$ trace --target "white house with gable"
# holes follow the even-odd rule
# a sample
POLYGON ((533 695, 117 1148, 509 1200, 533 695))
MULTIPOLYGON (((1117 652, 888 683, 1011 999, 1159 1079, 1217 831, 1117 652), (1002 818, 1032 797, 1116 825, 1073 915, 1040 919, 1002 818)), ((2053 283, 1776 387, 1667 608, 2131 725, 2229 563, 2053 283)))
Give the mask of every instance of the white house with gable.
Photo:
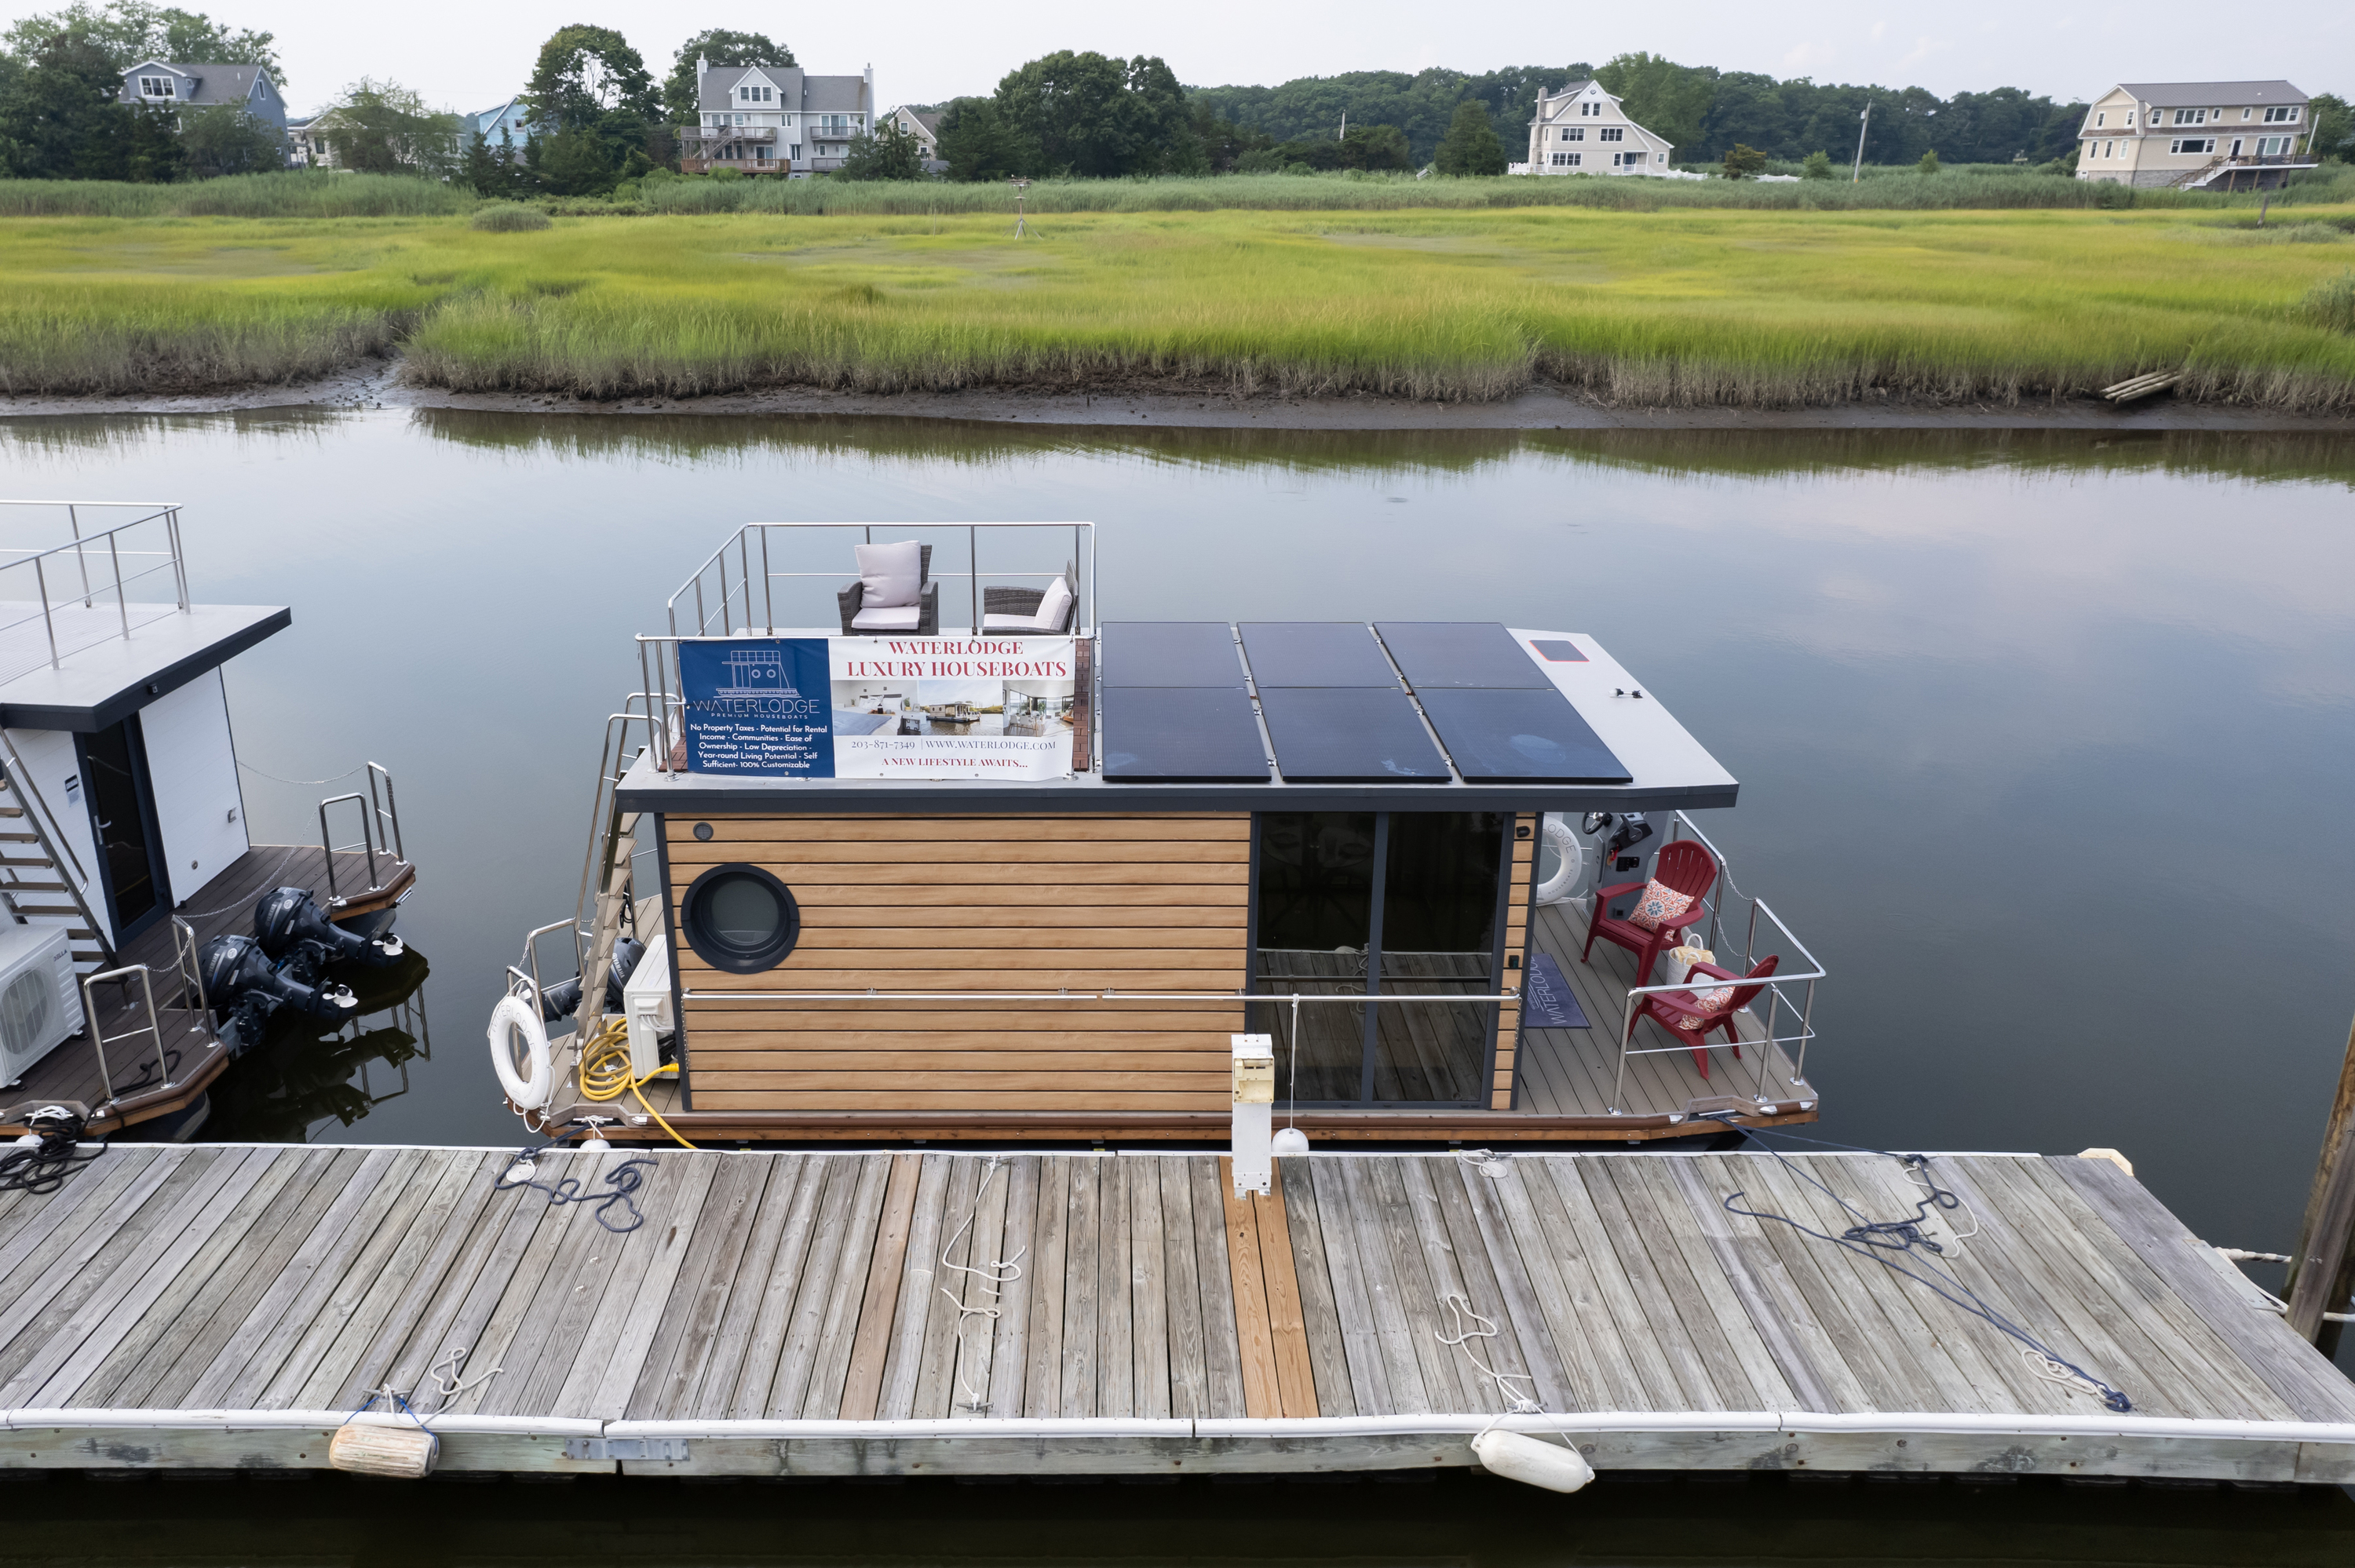
POLYGON ((1624 111, 1621 100, 1604 90, 1598 82, 1589 79, 1572 82, 1556 94, 1540 94, 1530 128, 1527 173, 1541 175, 1584 174, 1616 175, 1667 175, 1673 145, 1634 122, 1624 111))
POLYGON ((731 167, 747 173, 801 177, 838 168, 855 139, 871 132, 878 112, 872 66, 860 76, 818 76, 797 68, 761 64, 714 65, 698 57, 698 124, 677 127, 682 172, 695 174, 731 167))

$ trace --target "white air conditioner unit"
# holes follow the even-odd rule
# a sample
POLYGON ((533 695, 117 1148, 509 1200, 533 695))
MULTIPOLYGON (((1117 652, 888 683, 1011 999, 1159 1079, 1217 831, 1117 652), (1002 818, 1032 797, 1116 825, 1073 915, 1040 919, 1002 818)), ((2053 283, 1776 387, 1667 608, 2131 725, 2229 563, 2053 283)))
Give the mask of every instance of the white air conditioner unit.
POLYGON ((82 1007, 66 927, 59 926, 0 925, 0 1085, 14 1085, 48 1054, 83 1027, 82 1007))

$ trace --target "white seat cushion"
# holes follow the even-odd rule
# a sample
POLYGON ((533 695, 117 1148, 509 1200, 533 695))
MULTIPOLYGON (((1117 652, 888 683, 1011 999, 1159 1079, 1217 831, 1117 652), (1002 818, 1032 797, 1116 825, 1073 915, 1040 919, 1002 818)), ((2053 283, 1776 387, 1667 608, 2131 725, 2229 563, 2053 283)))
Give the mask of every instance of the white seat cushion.
POLYGON ((917 605, 922 588, 922 547, 916 540, 879 545, 862 545, 854 546, 864 588, 862 608, 884 609, 917 605))
POLYGON ((855 630, 875 631, 912 631, 919 628, 922 612, 921 606, 909 605, 904 607, 862 609, 854 618, 852 623, 855 630))
POLYGON ((1071 588, 1063 577, 1058 577, 1053 580, 1045 592, 1032 624, 1034 630, 1043 631, 1060 631, 1073 598, 1071 588))
POLYGON ((1037 630, 1032 616, 1014 614, 985 613, 983 630, 987 631, 1028 631, 1037 630))

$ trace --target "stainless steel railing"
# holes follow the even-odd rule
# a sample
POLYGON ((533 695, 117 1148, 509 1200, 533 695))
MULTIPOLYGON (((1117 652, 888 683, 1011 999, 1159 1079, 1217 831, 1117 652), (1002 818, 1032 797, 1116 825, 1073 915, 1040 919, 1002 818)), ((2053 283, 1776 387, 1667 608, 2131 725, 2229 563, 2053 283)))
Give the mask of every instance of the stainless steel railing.
MULTIPOLYGON (((1787 1053, 1793 1065, 1785 1086, 1800 1090, 1810 1101, 1816 1097, 1805 1076, 1806 1048, 1813 1037, 1812 1018, 1817 984, 1828 971, 1766 902, 1740 891, 1724 855, 1682 811, 1674 812, 1668 842, 1689 836, 1710 853, 1719 873, 1703 902, 1709 912, 1708 948, 1716 954, 1716 966, 1742 975, 1764 957, 1759 950, 1761 916, 1779 938, 1805 966, 1796 969, 1782 969, 1759 983, 1767 1004, 1760 1039, 1740 1044, 1757 1046, 1756 1100, 1779 1103, 1786 1096, 1770 1092, 1769 1076, 1787 1053), (1726 948, 1729 903, 1739 912, 1742 945, 1738 954, 1726 948), (1796 1033, 1777 1033, 1785 1016, 1796 1021, 1796 1033)), ((1678 982, 1630 988, 1624 1001, 1610 1115, 1621 1115, 1629 1057, 1724 1047, 1687 1041, 1642 1048, 1632 1044, 1640 998, 1655 994, 1690 993, 1744 982, 1703 976, 1678 982)), ((1756 1018, 1757 999, 1744 1012, 1756 1018)), ((1601 914, 1599 902, 1589 919, 1601 914)))
POLYGON ((31 509, 63 512, 68 541, 38 547, 0 545, 0 646, 14 667, 0 666, 0 680, 37 668, 45 651, 47 662, 58 668, 66 655, 118 637, 129 641, 136 628, 169 613, 188 611, 188 590, 176 503, 93 503, 37 500, 0 500, 0 517, 18 521, 31 509), (169 602, 143 601, 135 605, 129 596, 133 586, 161 574, 169 602), (85 513, 139 512, 129 520, 85 533, 85 513), (18 649, 16 633, 38 622, 42 636, 30 651, 18 649), (116 614, 106 618, 101 606, 111 597, 116 614), (31 662, 15 665, 30 652, 31 662))
POLYGON ((336 871, 336 855, 342 851, 365 851, 368 867, 368 893, 377 893, 389 884, 378 866, 380 853, 390 861, 390 872, 396 875, 406 861, 391 775, 380 765, 371 761, 365 763, 367 789, 323 799, 317 809, 331 908, 348 901, 340 892, 336 871), (328 809, 347 803, 355 804, 360 810, 360 839, 340 845, 332 842, 328 809))
POLYGON ((773 545, 780 546, 809 531, 858 532, 857 543, 873 544, 877 529, 902 535, 964 535, 965 566, 962 571, 939 563, 941 546, 934 542, 935 565, 927 580, 967 580, 969 591, 969 633, 979 634, 982 628, 982 588, 985 577, 1049 581, 1061 571, 983 570, 978 545, 984 531, 1071 530, 1071 567, 1078 578, 1079 609, 1073 635, 1088 634, 1097 623, 1095 524, 1090 522, 998 522, 973 524, 794 522, 744 524, 666 601, 669 634, 674 638, 777 633, 776 585, 781 582, 824 579, 841 586, 857 577, 856 568, 847 562, 829 570, 778 570, 772 562, 773 545))

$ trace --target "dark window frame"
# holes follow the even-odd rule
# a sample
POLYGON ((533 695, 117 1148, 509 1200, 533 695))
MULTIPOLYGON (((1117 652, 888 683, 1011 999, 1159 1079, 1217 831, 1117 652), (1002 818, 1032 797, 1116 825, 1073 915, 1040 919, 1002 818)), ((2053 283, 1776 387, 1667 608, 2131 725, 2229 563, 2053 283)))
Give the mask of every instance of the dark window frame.
POLYGON ((730 862, 709 867, 691 882, 679 903, 679 933, 691 950, 713 969, 734 974, 763 973, 779 966, 796 949, 803 925, 799 904, 789 887, 770 871, 751 863, 730 862), (698 907, 712 887, 725 880, 747 876, 764 885, 777 898, 784 916, 778 936, 757 949, 747 952, 719 942, 711 933, 698 907))

